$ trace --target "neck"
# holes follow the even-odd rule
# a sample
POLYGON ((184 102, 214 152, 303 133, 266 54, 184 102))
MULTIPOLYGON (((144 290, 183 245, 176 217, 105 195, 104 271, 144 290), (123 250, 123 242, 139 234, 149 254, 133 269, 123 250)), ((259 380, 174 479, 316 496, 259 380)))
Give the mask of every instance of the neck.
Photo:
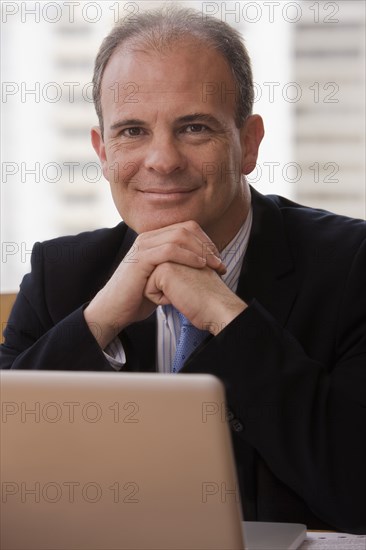
POLYGON ((251 207, 251 195, 249 186, 245 185, 241 196, 235 199, 235 203, 222 218, 222 224, 217 225, 213 228, 204 228, 204 229, 215 245, 220 252, 228 245, 238 232, 246 220, 251 207))

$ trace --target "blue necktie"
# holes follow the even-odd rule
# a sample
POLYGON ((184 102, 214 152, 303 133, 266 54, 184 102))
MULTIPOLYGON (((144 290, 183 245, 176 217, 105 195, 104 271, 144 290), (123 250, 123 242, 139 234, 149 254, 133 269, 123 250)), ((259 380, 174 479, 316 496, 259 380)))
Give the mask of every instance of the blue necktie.
POLYGON ((210 333, 207 331, 201 330, 193 326, 187 318, 179 312, 178 313, 181 324, 180 336, 177 344, 176 351, 173 363, 172 372, 177 373, 191 354, 203 341, 210 333))

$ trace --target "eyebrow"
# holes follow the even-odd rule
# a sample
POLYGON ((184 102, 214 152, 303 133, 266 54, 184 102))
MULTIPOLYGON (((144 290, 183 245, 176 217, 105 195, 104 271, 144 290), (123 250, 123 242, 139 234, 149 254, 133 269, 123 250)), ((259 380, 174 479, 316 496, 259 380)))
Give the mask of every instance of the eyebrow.
POLYGON ((110 126, 110 130, 114 130, 119 128, 123 126, 139 126, 147 124, 142 120, 138 119, 126 119, 117 122, 114 124, 110 126))
POLYGON ((221 124, 218 119, 211 115, 203 113, 194 113, 192 114, 186 115, 178 118, 176 121, 178 123, 185 123, 187 124, 199 121, 200 122, 205 122, 212 125, 217 126, 221 126, 221 124))
MULTIPOLYGON (((187 124, 195 122, 205 122, 214 126, 217 127, 217 126, 222 127, 222 124, 213 116, 208 114, 202 113, 194 113, 192 114, 185 115, 175 120, 175 124, 187 124)), ((124 119, 117 122, 110 126, 110 130, 115 130, 122 127, 133 126, 145 126, 147 122, 140 119, 124 119)))

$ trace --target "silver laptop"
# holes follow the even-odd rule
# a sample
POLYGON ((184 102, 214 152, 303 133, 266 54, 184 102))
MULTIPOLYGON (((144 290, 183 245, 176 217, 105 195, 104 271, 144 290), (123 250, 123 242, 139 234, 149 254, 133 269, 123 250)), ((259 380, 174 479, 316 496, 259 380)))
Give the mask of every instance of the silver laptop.
POLYGON ((226 422, 224 389, 220 381, 211 375, 188 375, 13 371, 1 371, 1 549, 6 550, 199 550, 297 548, 305 537, 305 525, 243 523, 229 430, 226 422))

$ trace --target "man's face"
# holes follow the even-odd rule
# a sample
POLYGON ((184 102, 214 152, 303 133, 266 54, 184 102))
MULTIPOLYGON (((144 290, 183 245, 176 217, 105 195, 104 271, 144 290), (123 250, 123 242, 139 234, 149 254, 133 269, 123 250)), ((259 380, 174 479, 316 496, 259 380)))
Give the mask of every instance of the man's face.
POLYGON ((179 44, 171 51, 163 55, 124 47, 114 53, 105 70, 102 83, 102 108, 104 123, 104 140, 97 129, 92 130, 93 145, 101 160, 104 174, 110 183, 114 202, 123 220, 138 233, 144 232, 188 220, 195 220, 217 244, 225 245, 233 236, 245 219, 248 200, 247 188, 241 177, 242 173, 249 173, 253 168, 253 140, 248 134, 247 125, 240 129, 235 126, 235 84, 229 66, 219 53, 190 41, 179 44))

